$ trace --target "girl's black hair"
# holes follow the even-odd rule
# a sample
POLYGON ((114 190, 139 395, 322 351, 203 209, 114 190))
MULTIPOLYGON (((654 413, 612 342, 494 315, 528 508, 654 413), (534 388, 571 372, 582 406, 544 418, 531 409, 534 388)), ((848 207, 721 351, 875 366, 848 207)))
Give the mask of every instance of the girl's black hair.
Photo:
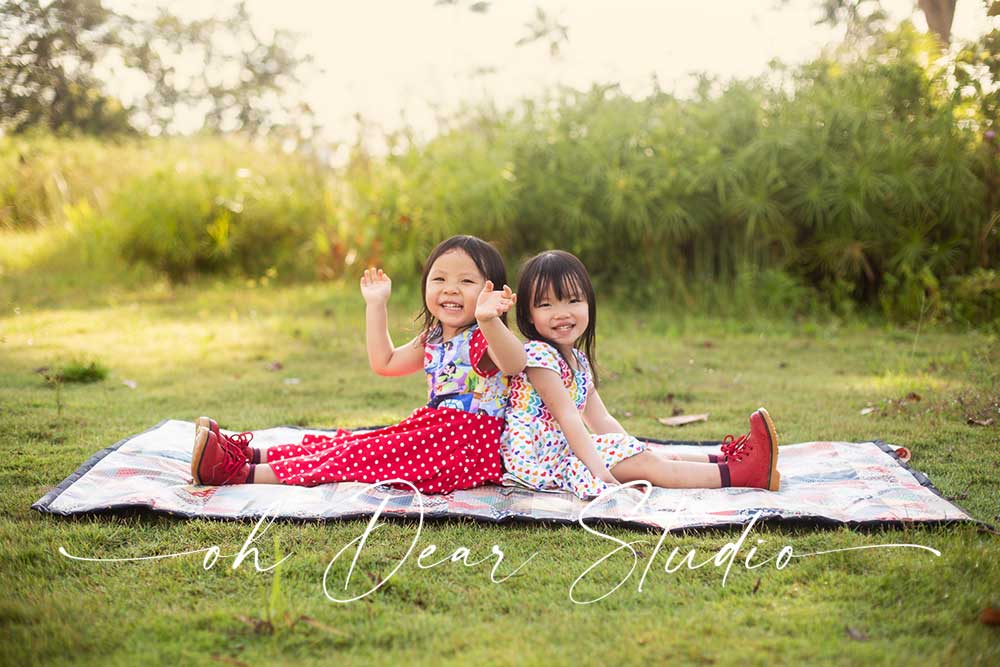
MULTIPOLYGON (((502 256, 491 244, 474 236, 456 235, 443 241, 434 248, 425 262, 421 279, 421 294, 422 308, 416 319, 422 320, 421 333, 426 335, 438 324, 426 305, 426 285, 431 268, 437 259, 448 252, 456 249, 465 252, 473 261, 484 278, 493 282, 495 289, 501 289, 507 282, 506 268, 502 256)), ((506 312, 500 318, 507 325, 506 312)))
POLYGON ((575 343, 575 347, 582 348, 590 363, 595 387, 599 381, 596 360, 596 296, 588 273, 582 262, 571 253, 560 250, 549 250, 528 259, 521 268, 517 292, 516 314, 518 327, 523 335, 531 340, 539 340, 556 347, 555 343, 541 335, 531 321, 529 310, 543 300, 550 289, 559 300, 578 295, 587 301, 589 318, 588 325, 583 334, 575 343))

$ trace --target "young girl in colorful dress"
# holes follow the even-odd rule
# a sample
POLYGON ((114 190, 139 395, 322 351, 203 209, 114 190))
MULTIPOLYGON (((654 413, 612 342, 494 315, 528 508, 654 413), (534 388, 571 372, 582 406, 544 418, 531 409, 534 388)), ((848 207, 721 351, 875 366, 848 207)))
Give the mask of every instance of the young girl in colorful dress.
POLYGON ((644 479, 658 487, 683 488, 755 487, 777 491, 779 486, 777 435, 768 413, 762 407, 750 416, 750 432, 740 437, 726 436, 720 455, 667 455, 651 451, 645 443, 629 435, 609 412, 598 394, 594 360, 596 302, 593 288, 584 265, 571 253, 550 250, 534 257, 525 264, 518 283, 517 324, 523 335, 529 339, 525 345, 527 369, 511 380, 510 397, 501 447, 508 478, 538 490, 568 490, 583 498, 597 496, 611 485, 644 479))
POLYGON ((366 270, 359 285, 366 304, 366 338, 370 367, 381 376, 402 376, 422 370, 427 374, 429 403, 396 425, 364 433, 340 431, 333 435, 306 435, 301 442, 262 449, 250 448, 251 433, 226 436, 216 422, 204 416, 197 421, 191 471, 196 484, 280 483, 301 486, 343 481, 374 483, 394 479, 407 480, 423 493, 445 493, 501 480, 502 471, 499 442, 507 400, 508 377, 520 373, 526 361, 522 343, 505 327, 506 313, 517 301, 506 283, 506 271, 500 254, 490 244, 471 236, 455 236, 439 244, 428 257, 422 277, 422 332, 405 344, 394 348, 388 331, 386 306, 391 292, 391 279, 380 269, 366 270), (494 291, 494 285, 503 285, 503 291, 494 291))

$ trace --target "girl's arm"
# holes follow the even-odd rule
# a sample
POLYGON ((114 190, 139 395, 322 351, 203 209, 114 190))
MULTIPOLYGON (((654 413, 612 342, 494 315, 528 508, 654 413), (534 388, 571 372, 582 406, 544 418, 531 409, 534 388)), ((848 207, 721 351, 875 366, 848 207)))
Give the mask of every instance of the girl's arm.
POLYGON ((573 452, 587 467, 595 477, 609 484, 619 483, 605 465, 595 446, 587 429, 558 374, 554 371, 545 368, 529 367, 526 371, 528 379, 560 426, 573 452))
POLYGON ((424 352, 420 335, 400 347, 394 347, 388 330, 387 317, 387 304, 391 291, 391 279, 381 270, 369 269, 364 272, 360 283, 361 291, 366 303, 366 344, 370 366, 377 374, 385 376, 400 376, 416 372, 422 368, 424 352))
POLYGON ((509 286, 505 285, 503 291, 493 291, 493 283, 487 280, 477 302, 476 315, 477 322, 488 344, 487 354, 497 368, 505 375, 513 376, 518 374, 526 367, 527 357, 523 345, 504 324, 499 316, 508 311, 516 304, 516 295, 511 292, 509 286))
POLYGON ((587 396, 587 400, 583 412, 583 420, 593 433, 597 434, 618 433, 627 433, 621 425, 607 410, 595 387, 590 386, 587 396))

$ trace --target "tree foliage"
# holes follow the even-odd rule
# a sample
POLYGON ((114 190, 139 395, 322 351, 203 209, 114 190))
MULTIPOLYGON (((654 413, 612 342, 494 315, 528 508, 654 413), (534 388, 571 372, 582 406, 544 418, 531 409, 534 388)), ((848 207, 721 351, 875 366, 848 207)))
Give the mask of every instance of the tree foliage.
MULTIPOLYGON (((849 39, 869 35, 884 30, 887 26, 888 15, 884 9, 880 0, 817 0, 821 15, 820 23, 847 26, 849 39)), ((951 37, 951 28, 958 0, 917 0, 917 5, 924 15, 930 29, 944 45, 949 45, 951 37)))
POLYGON ((98 0, 8 0, 0 5, 0 119, 6 130, 16 133, 40 126, 55 132, 74 130, 97 134, 143 131, 155 134, 171 131, 179 114, 200 114, 208 131, 242 130, 254 134, 308 120, 312 113, 296 94, 308 58, 298 53, 292 35, 281 30, 262 36, 254 30, 244 2, 237 5, 230 16, 188 21, 161 9, 155 17, 144 19, 113 13, 98 0), (142 75, 146 85, 134 101, 124 104, 110 93, 114 78, 124 72, 142 75), (186 73, 182 61, 196 58, 201 66, 192 74, 186 73))
MULTIPOLYGON (((541 42, 547 44, 550 55, 554 58, 559 56, 563 47, 569 42, 569 26, 562 22, 560 18, 546 11, 540 6, 536 5, 533 17, 524 23, 524 34, 514 43, 519 47, 541 42)), ((464 0, 464 4, 469 11, 479 14, 485 14, 489 12, 493 3, 486 0, 464 0)), ((463 0, 435 0, 434 6, 459 6, 463 4, 463 0)))
POLYGON ((70 128, 94 134, 113 133, 131 130, 126 111, 118 101, 103 92, 103 83, 94 71, 106 51, 122 47, 122 37, 128 22, 104 8, 99 0, 57 0, 47 3, 30 0, 10 0, 0 4, 0 118, 8 130, 19 132, 35 126, 58 132, 70 128))

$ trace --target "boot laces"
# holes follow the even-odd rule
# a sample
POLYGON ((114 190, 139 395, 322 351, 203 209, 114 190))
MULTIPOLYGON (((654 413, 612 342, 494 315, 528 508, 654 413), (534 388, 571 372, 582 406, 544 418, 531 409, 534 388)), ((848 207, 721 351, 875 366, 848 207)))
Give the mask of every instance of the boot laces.
POLYGON ((243 454, 227 441, 221 439, 217 441, 219 446, 222 451, 224 459, 217 464, 216 468, 227 474, 227 481, 239 472, 246 462, 243 454))
POLYGON ((721 453, 728 460, 740 461, 751 451, 752 447, 750 440, 750 434, 748 433, 737 437, 728 434, 724 439, 721 449, 721 453))
POLYGON ((254 437, 252 432, 244 432, 225 437, 231 442, 237 446, 244 447, 248 446, 254 437))

